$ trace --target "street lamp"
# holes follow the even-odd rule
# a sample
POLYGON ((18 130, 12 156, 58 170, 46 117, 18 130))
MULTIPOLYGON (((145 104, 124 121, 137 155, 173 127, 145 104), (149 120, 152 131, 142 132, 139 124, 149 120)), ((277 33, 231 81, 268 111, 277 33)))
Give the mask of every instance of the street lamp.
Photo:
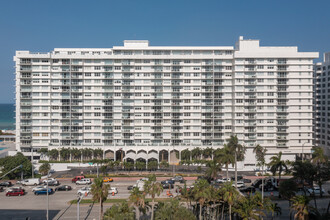
POLYGON ((49 178, 49 172, 48 170, 47 177, 47 190, 46 188, 47 192, 47 206, 46 219, 49 220, 49 184, 48 186, 49 178))
POLYGON ((31 160, 32 174, 32 178, 34 178, 34 174, 33 163, 33 148, 31 145, 31 160))

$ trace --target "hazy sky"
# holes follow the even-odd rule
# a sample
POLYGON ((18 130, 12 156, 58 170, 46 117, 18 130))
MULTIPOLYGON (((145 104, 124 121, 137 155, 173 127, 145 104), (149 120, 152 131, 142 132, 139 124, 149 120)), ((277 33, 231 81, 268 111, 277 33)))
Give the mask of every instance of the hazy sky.
POLYGON ((324 0, 231 0, 135 0, 119 0, 115 1, 85 0, 2 0, 0 7, 0 103, 14 103, 14 66, 13 57, 16 50, 26 50, 42 52, 46 52, 58 47, 111 47, 115 45, 122 45, 123 40, 130 39, 149 40, 151 45, 177 45, 208 46, 212 45, 227 46, 233 46, 240 35, 246 38, 261 39, 261 45, 268 46, 298 46, 300 51, 318 51, 321 58, 324 52, 330 51, 330 0, 324 0))

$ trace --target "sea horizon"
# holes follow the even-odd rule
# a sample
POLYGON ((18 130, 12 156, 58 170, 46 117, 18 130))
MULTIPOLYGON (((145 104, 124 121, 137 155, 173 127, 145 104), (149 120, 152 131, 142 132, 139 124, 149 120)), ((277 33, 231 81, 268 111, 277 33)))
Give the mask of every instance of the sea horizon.
POLYGON ((16 127, 15 122, 15 104, 13 103, 0 103, 0 129, 3 130, 15 130, 16 127))

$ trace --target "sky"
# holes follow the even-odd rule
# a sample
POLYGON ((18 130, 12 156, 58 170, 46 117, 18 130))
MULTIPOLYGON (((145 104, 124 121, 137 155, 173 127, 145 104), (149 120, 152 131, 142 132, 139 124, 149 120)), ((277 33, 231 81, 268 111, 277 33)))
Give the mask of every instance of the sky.
POLYGON ((47 52, 57 48, 109 48, 123 45, 123 40, 149 40, 151 46, 233 46, 240 35, 250 39, 260 39, 261 46, 298 46, 300 52, 320 52, 320 62, 324 52, 330 51, 330 0, 324 0, 193 0, 70 0, 2 0, 0 7, 0 103, 14 103, 15 91, 15 73, 13 58, 16 50, 29 50, 33 52, 47 52))

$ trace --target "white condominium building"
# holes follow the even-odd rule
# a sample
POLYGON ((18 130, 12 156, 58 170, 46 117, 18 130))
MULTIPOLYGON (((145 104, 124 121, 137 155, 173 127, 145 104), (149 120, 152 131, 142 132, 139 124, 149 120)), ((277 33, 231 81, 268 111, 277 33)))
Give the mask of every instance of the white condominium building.
POLYGON ((328 155, 330 155, 330 52, 324 54, 324 62, 316 63, 314 67, 315 85, 315 98, 314 102, 315 106, 315 146, 319 146, 324 148, 324 152, 328 155))
POLYGON ((149 46, 148 41, 124 41, 124 46, 118 46, 108 49, 85 48, 81 49, 59 49, 46 53, 35 53, 27 51, 17 51, 14 59, 16 63, 16 112, 17 150, 29 156, 32 149, 45 148, 99 148, 103 150, 105 158, 118 159, 118 152, 124 151, 125 159, 130 160, 145 159, 160 159, 164 151, 169 162, 177 162, 181 157, 180 152, 185 149, 213 147, 221 149, 231 134, 236 134, 241 142, 247 147, 246 159, 241 163, 241 168, 255 167, 255 157, 252 151, 256 143, 268 148, 267 159, 282 150, 284 159, 293 159, 302 153, 310 154, 312 145, 313 109, 313 59, 318 57, 318 53, 310 52, 298 52, 297 47, 259 47, 259 40, 245 40, 241 36, 235 47, 231 46, 205 46, 201 47, 183 46, 149 46), (173 159, 178 152, 179 158, 173 159))

